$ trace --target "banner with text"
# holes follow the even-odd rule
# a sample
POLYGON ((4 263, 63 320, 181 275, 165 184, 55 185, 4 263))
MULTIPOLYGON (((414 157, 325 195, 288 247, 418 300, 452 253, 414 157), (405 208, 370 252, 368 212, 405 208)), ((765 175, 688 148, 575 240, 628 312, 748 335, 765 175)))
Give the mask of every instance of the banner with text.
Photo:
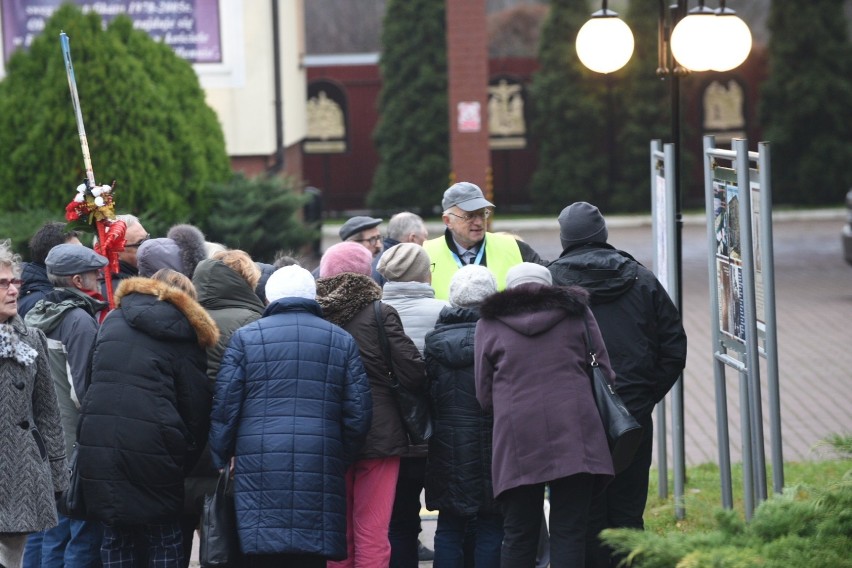
MULTIPOLYGON (((116 17, 123 14, 131 18, 135 28, 145 31, 154 39, 166 43, 181 57, 192 63, 222 63, 222 57, 219 0, 71 0, 85 12, 96 12, 107 24, 116 17)), ((65 0, 0 0, 3 26, 3 46, 6 63, 17 48, 28 48, 34 39, 43 31, 46 22, 65 0)))

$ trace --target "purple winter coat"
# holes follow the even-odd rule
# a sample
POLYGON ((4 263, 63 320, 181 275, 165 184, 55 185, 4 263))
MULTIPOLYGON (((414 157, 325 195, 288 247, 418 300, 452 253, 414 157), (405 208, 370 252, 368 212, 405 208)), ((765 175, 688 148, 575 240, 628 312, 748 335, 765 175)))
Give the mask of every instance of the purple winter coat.
POLYGON ((604 430, 594 402, 588 372, 583 317, 587 321, 600 366, 611 382, 615 377, 595 319, 588 307, 588 293, 580 287, 559 287, 528 283, 490 296, 480 307, 481 317, 475 332, 475 374, 477 398, 484 409, 494 411, 492 476, 495 496, 514 487, 546 482, 581 473, 596 475, 596 492, 604 487, 614 475, 604 430))

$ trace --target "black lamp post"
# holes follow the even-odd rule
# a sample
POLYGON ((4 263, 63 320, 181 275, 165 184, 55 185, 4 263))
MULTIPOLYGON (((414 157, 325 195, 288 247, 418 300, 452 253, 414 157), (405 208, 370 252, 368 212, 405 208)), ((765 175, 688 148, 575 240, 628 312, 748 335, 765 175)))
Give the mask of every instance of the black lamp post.
MULTIPOLYGON (((658 39, 658 65, 655 74, 669 82, 671 107, 671 139, 674 151, 673 173, 675 234, 674 245, 675 283, 674 297, 678 310, 682 312, 682 212, 680 78, 691 71, 725 71, 735 68, 745 61, 751 49, 751 34, 747 26, 726 5, 725 0, 721 0, 719 9, 715 10, 705 7, 704 0, 698 0, 698 6, 688 12, 688 0, 679 0, 667 6, 665 0, 659 0, 658 39)), ((591 70, 602 73, 612 73, 625 65, 632 55, 634 40, 630 30, 608 6, 607 0, 602 0, 602 6, 578 32, 576 43, 578 56, 583 64, 591 70)), ((683 425, 683 388, 673 390, 674 404, 681 412, 674 425, 675 483, 675 498, 683 495, 683 480, 685 476, 683 425)), ((677 504, 677 518, 685 516, 682 504, 677 504)))

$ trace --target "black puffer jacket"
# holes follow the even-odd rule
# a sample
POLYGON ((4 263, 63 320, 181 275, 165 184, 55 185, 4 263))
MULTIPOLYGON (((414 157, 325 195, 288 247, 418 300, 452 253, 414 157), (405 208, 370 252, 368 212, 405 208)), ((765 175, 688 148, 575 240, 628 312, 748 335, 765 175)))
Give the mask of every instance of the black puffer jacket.
POLYGON ((646 418, 674 384, 685 365, 687 343, 679 312, 654 274, 626 253, 604 243, 590 243, 567 249, 549 267, 555 285, 579 285, 590 292, 590 307, 595 316, 608 351, 612 367, 616 374, 616 389, 631 412, 638 418, 646 418))
POLYGON ((426 336, 425 354, 434 414, 434 432, 430 439, 425 484, 426 507, 431 510, 437 509, 458 515, 467 515, 497 511, 493 497, 491 467, 493 416, 482 409, 477 399, 474 377, 474 334, 479 316, 478 309, 446 307, 442 310, 436 328, 426 336))
POLYGON ((161 282, 145 278, 132 278, 122 282, 117 292, 119 307, 106 318, 100 329, 93 352, 91 382, 81 408, 78 461, 86 505, 91 519, 118 524, 144 524, 174 519, 181 513, 184 496, 184 475, 193 465, 206 441, 212 399, 207 385, 205 348, 215 344, 218 338, 216 325, 203 309, 186 294, 161 282))

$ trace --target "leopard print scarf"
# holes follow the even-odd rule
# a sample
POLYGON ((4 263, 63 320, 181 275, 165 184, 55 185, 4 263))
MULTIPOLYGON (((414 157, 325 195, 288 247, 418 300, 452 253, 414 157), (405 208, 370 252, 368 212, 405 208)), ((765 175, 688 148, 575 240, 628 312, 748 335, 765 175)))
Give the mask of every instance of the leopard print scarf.
POLYGON ((10 358, 25 366, 29 366, 35 362, 37 355, 37 351, 21 340, 20 335, 12 324, 4 323, 0 325, 0 358, 10 358))

